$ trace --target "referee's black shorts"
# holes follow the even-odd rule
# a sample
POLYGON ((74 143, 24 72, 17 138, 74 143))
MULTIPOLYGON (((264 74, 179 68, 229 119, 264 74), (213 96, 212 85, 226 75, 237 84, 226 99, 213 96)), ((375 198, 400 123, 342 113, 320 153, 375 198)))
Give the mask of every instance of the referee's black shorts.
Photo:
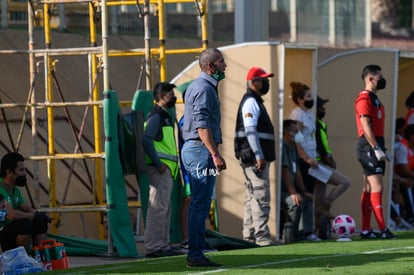
MULTIPOLYGON (((368 176, 375 175, 384 175, 385 171, 385 161, 378 161, 376 157, 373 149, 364 136, 361 136, 358 141, 356 151, 358 160, 363 168, 364 175, 368 176)), ((384 137, 376 137, 377 142, 380 147, 385 151, 384 146, 384 137)))

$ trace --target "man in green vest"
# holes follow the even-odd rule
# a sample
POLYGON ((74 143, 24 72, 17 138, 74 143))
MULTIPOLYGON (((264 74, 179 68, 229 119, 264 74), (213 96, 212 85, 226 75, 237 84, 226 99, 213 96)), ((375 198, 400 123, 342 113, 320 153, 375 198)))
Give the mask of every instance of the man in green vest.
POLYGON ((167 82, 160 82, 155 85, 153 93, 156 104, 148 115, 145 126, 145 129, 142 143, 146 153, 147 171, 150 183, 150 189, 148 207, 146 219, 145 239, 146 257, 152 258, 157 257, 172 256, 182 254, 171 248, 169 244, 169 240, 171 208, 171 195, 174 179, 177 175, 178 171, 178 156, 174 132, 174 123, 167 110, 174 107, 177 99, 173 90, 176 86, 167 82))

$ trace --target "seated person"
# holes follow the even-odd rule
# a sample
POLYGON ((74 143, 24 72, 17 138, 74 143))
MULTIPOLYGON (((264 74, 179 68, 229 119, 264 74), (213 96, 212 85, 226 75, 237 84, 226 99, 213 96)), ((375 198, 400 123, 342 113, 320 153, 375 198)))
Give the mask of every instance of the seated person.
POLYGON ((343 173, 336 169, 336 163, 333 157, 332 152, 329 146, 328 137, 327 126, 323 119, 326 113, 326 109, 324 105, 330 100, 324 99, 318 96, 317 99, 317 115, 315 136, 317 148, 317 159, 319 163, 334 169, 332 176, 331 176, 326 184, 316 180, 314 191, 315 203, 315 223, 318 228, 320 220, 326 218, 331 219, 336 216, 331 214, 330 209, 332 205, 350 186, 350 180, 343 173), (327 193, 328 184, 333 186, 328 194, 327 193))
POLYGON ((6 220, 7 212, 7 211, 5 207, 6 205, 5 206, 5 201, 4 196, 0 194, 0 222, 2 222, 6 220))
POLYGON ((322 240, 313 233, 312 208, 312 194, 308 193, 304 185, 298 164, 299 162, 299 155, 297 151, 296 142, 300 142, 296 135, 302 135, 296 122, 296 121, 288 119, 283 121, 283 140, 282 163, 282 182, 281 197, 282 207, 287 210, 287 221, 293 223, 295 239, 299 239, 299 229, 303 230, 304 235, 307 240, 316 241, 322 240), (301 225, 299 224, 301 219, 302 219, 301 225))
POLYGON ((390 218, 391 218, 389 223, 392 228, 397 231, 404 230, 414 230, 414 226, 412 225, 403 218, 400 211, 399 199, 400 197, 400 186, 409 185, 413 184, 411 178, 404 178, 399 176, 395 171, 393 175, 393 179, 392 194, 390 204, 390 218))
MULTIPOLYGON (((414 200, 413 191, 414 169, 414 124, 410 124, 404 128, 404 138, 400 139, 401 148, 399 150, 395 150, 395 171, 398 175, 402 177, 411 179, 411 185, 409 181, 405 184, 400 185, 400 192, 402 196, 403 200, 403 209, 401 209, 402 215, 409 223, 414 222, 414 200), (396 158, 401 155, 400 151, 404 151, 406 153, 401 158, 396 158)), ((397 138, 397 132, 396 135, 397 138)))
POLYGON ((7 211, 6 219, 0 222, 0 244, 3 251, 6 251, 21 246, 25 248, 28 254, 30 254, 32 245, 36 245, 45 238, 48 227, 49 217, 44 213, 36 212, 30 205, 26 203, 18 187, 24 187, 26 184, 26 173, 24 163, 24 159, 22 155, 16 152, 7 153, 1 160, 0 173, 0 195, 4 197, 5 201, 5 208, 7 211))

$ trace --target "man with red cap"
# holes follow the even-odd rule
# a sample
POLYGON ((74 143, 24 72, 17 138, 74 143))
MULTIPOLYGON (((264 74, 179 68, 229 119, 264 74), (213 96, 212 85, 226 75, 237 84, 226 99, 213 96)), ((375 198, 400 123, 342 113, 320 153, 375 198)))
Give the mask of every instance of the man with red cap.
POLYGON ((244 209, 243 232, 243 239, 253 242, 260 246, 267 246, 273 243, 270 237, 268 222, 270 210, 269 166, 271 162, 275 160, 275 142, 273 125, 263 103, 262 97, 269 92, 269 77, 273 77, 274 73, 266 73, 262 68, 256 67, 252 67, 248 72, 246 77, 247 85, 247 90, 240 103, 238 110, 235 133, 234 147, 236 157, 239 161, 245 177, 246 195, 246 199, 244 209))

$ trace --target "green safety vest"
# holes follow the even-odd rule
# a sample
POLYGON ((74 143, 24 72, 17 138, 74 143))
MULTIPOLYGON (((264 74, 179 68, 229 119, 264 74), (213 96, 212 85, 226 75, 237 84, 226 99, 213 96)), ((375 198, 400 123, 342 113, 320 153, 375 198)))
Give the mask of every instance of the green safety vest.
POLYGON ((319 119, 318 119, 316 123, 316 139, 318 148, 317 149, 317 156, 316 158, 318 161, 321 160, 321 155, 319 150, 324 150, 322 151, 326 154, 332 154, 332 152, 329 146, 328 141, 327 130, 327 126, 325 122, 319 119))
MULTIPOLYGON (((171 172, 173 179, 175 179, 178 173, 178 153, 174 136, 174 127, 167 125, 166 126, 162 126, 163 138, 161 141, 154 140, 154 146, 157 153, 160 159, 164 164, 168 166, 171 172)), ((151 159, 146 154, 146 160, 147 164, 152 164, 151 159)), ((144 124, 144 130, 146 125, 146 121, 144 124)))

